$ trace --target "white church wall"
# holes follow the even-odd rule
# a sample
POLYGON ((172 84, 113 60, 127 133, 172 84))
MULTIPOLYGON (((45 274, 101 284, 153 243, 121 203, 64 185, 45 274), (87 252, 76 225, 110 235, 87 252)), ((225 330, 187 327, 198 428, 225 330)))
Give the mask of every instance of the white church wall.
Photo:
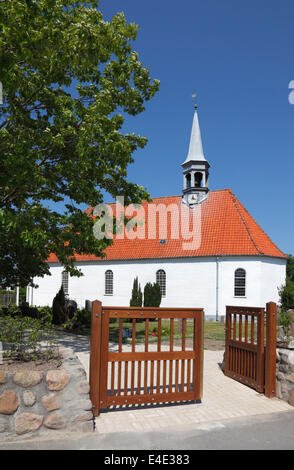
POLYGON ((278 287, 285 282, 286 270, 286 260, 277 258, 239 257, 225 257, 220 260, 219 277, 219 315, 225 315, 226 305, 265 307, 266 303, 270 301, 278 303, 279 301, 278 287), (244 297, 234 296, 234 273, 237 268, 243 268, 246 272, 246 291, 244 297))
POLYGON ((27 290, 27 300, 31 305, 40 306, 51 306, 53 299, 61 286, 61 279, 63 268, 60 264, 56 263, 50 263, 50 268, 51 276, 48 275, 41 278, 39 277, 34 279, 34 283, 40 287, 36 288, 29 288, 29 293, 27 290))
POLYGON ((264 305, 268 302, 271 301, 279 303, 279 294, 278 289, 282 287, 285 283, 286 277, 286 260, 282 259, 269 258, 265 258, 262 264, 262 269, 261 273, 262 277, 261 300, 264 305))
POLYGON ((220 259, 219 266, 219 315, 225 315, 227 305, 246 306, 261 306, 261 263, 259 259, 248 257, 225 257, 220 259), (246 287, 245 296, 235 296, 234 287, 234 283, 235 271, 239 268, 245 269, 246 275, 246 287))
MULTIPOLYGON (((105 306, 129 306, 134 277, 138 276, 142 291, 147 282, 155 282, 157 269, 163 269, 166 273, 166 296, 162 300, 161 307, 204 307, 206 318, 215 318, 217 313, 217 290, 216 286, 217 272, 216 257, 161 260, 119 261, 115 262, 98 261, 78 263, 78 267, 82 270, 84 277, 69 277, 69 297, 77 302, 80 308, 85 306, 85 300, 91 300, 100 299, 105 306), (114 275, 113 282, 114 290, 113 295, 105 295, 105 273, 106 269, 111 269, 114 275)), ((270 300, 278 302, 278 292, 277 288, 285 282, 285 260, 272 258, 242 257, 224 257, 219 259, 218 317, 225 315, 225 305, 263 306, 270 300), (234 297, 234 273, 237 268, 243 268, 246 272, 246 297, 234 297)), ((51 264, 51 270, 52 276, 36 279, 39 288, 33 291, 33 305, 51 305, 53 299, 60 287, 62 268, 59 264, 51 264)))
MULTIPOLYGON (((204 307, 210 312, 215 312, 215 266, 210 259, 203 258, 201 262, 192 259, 182 260, 175 259, 162 261, 152 260, 107 262, 103 261, 80 263, 76 264, 82 271, 84 275, 80 278, 74 277, 69 277, 69 297, 77 302, 80 307, 85 307, 85 300, 100 299, 105 306, 129 306, 134 279, 137 275, 143 292, 146 282, 156 282, 156 270, 163 269, 166 273, 166 297, 162 298, 161 307, 204 307), (105 281, 105 273, 106 269, 112 269, 114 276, 113 281, 114 291, 113 295, 105 295, 104 291, 105 281)), ((51 265, 51 275, 34 281, 39 285, 39 289, 34 289, 34 305, 51 305, 53 299, 61 284, 61 265, 51 265)))

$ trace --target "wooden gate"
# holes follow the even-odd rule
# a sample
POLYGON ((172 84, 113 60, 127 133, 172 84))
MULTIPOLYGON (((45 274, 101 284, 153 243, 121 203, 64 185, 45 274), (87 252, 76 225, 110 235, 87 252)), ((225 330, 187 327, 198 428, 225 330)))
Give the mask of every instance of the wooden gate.
POLYGON ((225 375, 235 379, 253 388, 271 398, 275 396, 276 366, 276 304, 271 302, 266 305, 266 310, 263 308, 245 307, 227 306, 226 311, 226 335, 225 358, 225 375))
POLYGON ((204 314, 203 309, 179 309, 123 307, 103 307, 100 301, 93 301, 92 306, 90 373, 90 393, 95 417, 99 415, 99 410, 113 406, 172 402, 194 400, 200 400, 202 396, 203 354, 203 334, 204 314), (175 319, 179 319, 180 331, 180 346, 175 346, 174 335, 175 319), (162 345, 163 328, 169 329, 168 345, 162 345), (117 343, 110 342, 109 332, 112 326, 112 333, 116 327, 117 343), (140 332, 143 342, 136 342, 136 322, 140 325, 140 332), (193 337, 189 346, 186 332, 188 328, 193 330, 193 337), (153 333, 156 338, 155 344, 149 342, 153 329, 158 331, 153 333), (124 341, 124 335, 128 335, 131 339, 127 347, 124 341), (127 331, 124 326, 129 319, 129 327, 127 331))

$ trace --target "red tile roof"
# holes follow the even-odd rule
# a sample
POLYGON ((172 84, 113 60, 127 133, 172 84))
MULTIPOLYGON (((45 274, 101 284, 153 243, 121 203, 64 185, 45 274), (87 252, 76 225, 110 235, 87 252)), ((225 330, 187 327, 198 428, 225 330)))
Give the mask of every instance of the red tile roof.
MULTIPOLYGON (((170 258, 187 257, 240 255, 241 256, 266 256, 288 258, 271 240, 247 211, 233 193, 228 189, 210 192, 207 199, 201 203, 201 232, 200 245, 195 249, 184 249, 182 244, 186 241, 181 237, 175 240, 171 236, 170 217, 168 223, 166 243, 160 243, 158 229, 156 239, 137 239, 131 240, 127 238, 121 239, 114 239, 113 245, 107 248, 105 260, 116 260, 170 258)), ((182 205, 182 196, 169 196, 171 197, 154 198, 151 203, 158 206, 162 203, 165 207, 173 203, 180 209, 182 205)), ((101 259, 91 255, 76 255, 76 261, 88 261, 101 259)), ((151 220, 148 226, 148 204, 145 200, 142 205, 145 210, 146 218, 146 234, 151 226, 151 220)), ((47 262, 58 262, 57 257, 52 253, 47 262)))

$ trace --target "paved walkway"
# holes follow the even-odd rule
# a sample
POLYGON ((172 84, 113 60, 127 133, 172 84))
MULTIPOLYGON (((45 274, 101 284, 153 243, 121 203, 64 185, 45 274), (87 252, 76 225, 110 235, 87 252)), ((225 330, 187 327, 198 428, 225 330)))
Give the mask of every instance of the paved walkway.
MULTIPOLYGON (((145 431, 159 431, 165 428, 194 427, 199 425, 204 429, 209 429, 210 425, 216 426, 215 422, 221 422, 228 419, 255 416, 265 414, 293 411, 293 407, 280 399, 269 399, 250 388, 224 375, 220 367, 223 356, 223 351, 214 351, 204 350, 204 370, 203 399, 200 403, 156 405, 133 408, 119 408, 107 411, 103 410, 96 420, 97 432, 102 433, 145 431)), ((83 350, 77 353, 87 372, 89 368, 89 354, 83 350)))

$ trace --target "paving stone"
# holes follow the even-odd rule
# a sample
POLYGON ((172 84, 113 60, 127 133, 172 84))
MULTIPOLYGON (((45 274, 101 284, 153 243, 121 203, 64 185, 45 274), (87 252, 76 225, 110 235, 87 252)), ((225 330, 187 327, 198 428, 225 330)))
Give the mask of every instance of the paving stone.
MULTIPOLYGON (((154 408, 153 407, 133 410, 118 410, 114 412, 102 413, 96 420, 97 433, 122 432, 140 430, 151 430, 164 429, 161 423, 166 423, 165 428, 171 427, 178 427, 182 424, 188 425, 198 423, 205 423, 237 417, 242 417, 293 410, 289 403, 278 399, 270 399, 250 388, 236 381, 225 376, 218 365, 222 362, 223 351, 214 351, 204 350, 204 372, 203 397, 201 403, 170 405, 154 408)), ((84 353, 79 357, 86 370, 88 370, 88 359, 84 353)))

